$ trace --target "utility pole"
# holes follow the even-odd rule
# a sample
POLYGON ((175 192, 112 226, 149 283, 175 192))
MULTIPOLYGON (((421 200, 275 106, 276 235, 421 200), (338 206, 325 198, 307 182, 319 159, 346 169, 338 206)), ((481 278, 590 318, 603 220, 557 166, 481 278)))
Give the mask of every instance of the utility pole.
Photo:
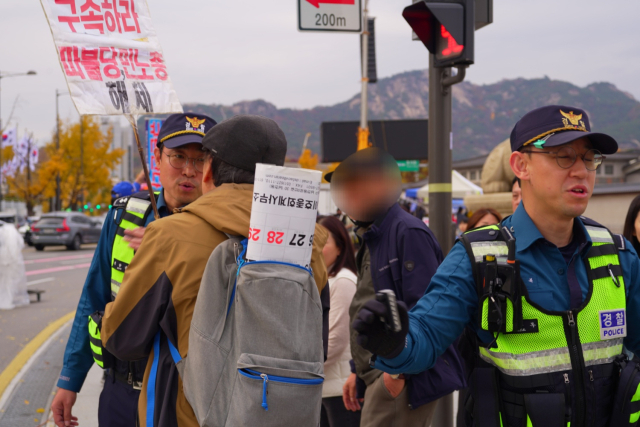
MULTIPOLYGON (((59 97, 64 95, 68 95, 68 92, 61 92, 56 89, 56 150, 60 150, 60 130, 59 107, 59 97)), ((61 190, 60 175, 59 170, 56 175, 56 187, 55 208, 52 210, 58 211, 62 211, 61 202, 61 190)))
POLYGON ((361 115, 360 126, 358 132, 358 141, 357 150, 359 151, 369 147, 369 142, 368 115, 368 42, 369 35, 368 26, 368 0, 364 0, 363 23, 363 30, 361 36, 362 50, 362 81, 361 104, 361 115))
POLYGON ((451 214, 452 198, 452 145, 453 141, 452 128, 452 107, 451 86, 462 81, 465 76, 466 66, 459 66, 457 75, 451 77, 451 68, 434 68, 434 55, 430 53, 429 80, 429 124, 428 137, 429 163, 429 225, 440 245, 444 254, 448 253, 453 245, 453 234, 451 214))
POLYGON ((85 184, 84 175, 84 149, 83 144, 84 116, 80 116, 80 205, 83 206, 84 204, 84 182, 85 184))
MULTIPOLYGON (((58 104, 59 104, 58 100, 60 95, 59 91, 56 88, 56 150, 59 151, 60 147, 60 138, 59 115, 59 108, 58 104)), ((60 175, 59 170, 56 174, 56 196, 55 211, 61 211, 61 202, 60 175)))
POLYGON ((26 197, 27 215, 32 217, 33 213, 33 204, 31 196, 31 187, 30 189, 31 181, 31 156, 32 144, 31 146, 32 139, 30 136, 27 141, 28 141, 27 169, 26 180, 26 189, 25 193, 26 197))
MULTIPOLYGON (((428 139, 429 161, 429 227, 434 234, 444 254, 448 254, 454 244, 454 235, 451 214, 452 216, 452 108, 451 85, 463 81, 465 74, 466 67, 458 67, 458 75, 451 77, 451 68, 434 68, 434 55, 430 53, 429 76, 429 118, 428 139)), ((454 427, 456 415, 453 411, 453 393, 441 398, 433 420, 433 426, 441 426, 454 427)))

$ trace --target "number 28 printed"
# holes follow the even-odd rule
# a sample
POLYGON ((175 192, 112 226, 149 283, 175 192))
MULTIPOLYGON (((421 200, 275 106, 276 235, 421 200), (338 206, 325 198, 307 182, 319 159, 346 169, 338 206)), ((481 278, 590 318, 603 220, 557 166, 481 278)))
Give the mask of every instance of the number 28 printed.
MULTIPOLYGON (((309 236, 309 239, 307 239, 307 235, 303 234, 293 233, 288 243, 289 246, 302 247, 307 243, 310 247, 313 242, 313 235, 309 236)), ((285 243, 284 238, 286 233, 277 231, 269 231, 266 235, 266 243, 271 244, 281 245, 285 243)), ((250 228, 249 232, 248 239, 257 242, 261 240, 261 229, 254 228, 250 228)))

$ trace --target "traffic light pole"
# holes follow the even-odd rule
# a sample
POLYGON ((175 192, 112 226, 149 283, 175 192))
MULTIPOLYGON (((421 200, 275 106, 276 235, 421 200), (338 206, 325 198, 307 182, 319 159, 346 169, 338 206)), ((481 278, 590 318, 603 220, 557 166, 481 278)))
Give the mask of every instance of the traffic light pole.
POLYGON ((359 151, 369 147, 369 134, 370 132, 368 128, 368 80, 368 38, 369 34, 368 19, 368 0, 364 0, 363 21, 363 31, 361 37, 362 49, 361 47, 362 57, 362 73, 361 110, 361 115, 360 126, 358 132, 358 141, 357 150, 359 151))
MULTIPOLYGON (((452 219, 452 108, 451 86, 463 80, 465 75, 465 68, 459 67, 457 76, 451 76, 451 68, 435 68, 434 63, 434 55, 430 53, 429 72, 429 119, 428 142, 429 164, 429 225, 441 247, 445 257, 453 246, 454 238, 452 219)), ((433 426, 451 427, 455 426, 455 415, 453 411, 453 395, 451 394, 440 399, 432 424, 433 426)))

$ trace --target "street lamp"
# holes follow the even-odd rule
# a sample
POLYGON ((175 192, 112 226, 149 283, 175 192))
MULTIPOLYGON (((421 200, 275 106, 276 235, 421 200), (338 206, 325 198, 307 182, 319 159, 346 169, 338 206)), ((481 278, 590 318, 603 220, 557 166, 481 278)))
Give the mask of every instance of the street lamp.
POLYGON ((1 109, 1 96, 2 92, 1 87, 1 83, 3 78, 11 77, 26 76, 30 76, 38 74, 35 71, 31 70, 25 73, 16 73, 4 74, 0 71, 0 211, 2 211, 3 194, 2 189, 2 173, 1 169, 2 165, 2 142, 1 142, 3 130, 2 124, 1 109))
MULTIPOLYGON (((67 95, 71 94, 68 92, 61 92, 56 89, 56 150, 60 150, 60 138, 59 115, 59 104, 58 100, 60 96, 67 95)), ((56 175, 56 196, 55 211, 61 211, 61 194, 60 179, 60 175, 59 170, 56 175)))

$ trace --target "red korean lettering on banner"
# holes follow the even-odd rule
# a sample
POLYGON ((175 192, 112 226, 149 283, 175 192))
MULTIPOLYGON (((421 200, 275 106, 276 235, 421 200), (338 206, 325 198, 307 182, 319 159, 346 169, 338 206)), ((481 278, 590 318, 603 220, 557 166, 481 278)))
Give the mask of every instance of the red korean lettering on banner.
POLYGON ((117 55, 112 48, 104 47, 100 47, 100 63, 103 68, 103 72, 106 77, 113 79, 117 79, 121 77, 120 69, 118 66, 117 55))
POLYGON ((83 48, 81 56, 81 63, 87 74, 90 79, 99 81, 103 80, 100 67, 100 63, 98 59, 99 53, 97 48, 83 48))
POLYGON ((60 60, 63 65, 64 70, 66 75, 71 77, 76 76, 80 77, 83 79, 85 78, 84 74, 80 65, 80 59, 78 53, 78 46, 67 46, 60 49, 60 60))
POLYGON ((57 15, 58 22, 69 25, 68 26, 72 33, 77 33, 81 25, 87 30, 97 30, 101 34, 105 34, 105 25, 107 31, 111 33, 131 33, 142 34, 138 18, 138 14, 135 9, 135 0, 105 0, 99 4, 96 2, 100 0, 55 0, 55 4, 69 6, 70 15, 57 15), (79 11, 76 5, 76 1, 80 6, 79 11))
POLYGON ((164 81, 169 78, 161 55, 156 52, 146 52, 135 49, 120 49, 113 47, 104 47, 94 48, 75 46, 60 47, 60 58, 67 76, 101 81, 105 79, 117 80, 123 78, 135 81, 151 81, 156 79, 164 81))
POLYGON ((163 81, 167 80, 168 75, 162 54, 158 52, 151 52, 150 59, 151 67, 155 68, 155 74, 157 78, 163 81))

